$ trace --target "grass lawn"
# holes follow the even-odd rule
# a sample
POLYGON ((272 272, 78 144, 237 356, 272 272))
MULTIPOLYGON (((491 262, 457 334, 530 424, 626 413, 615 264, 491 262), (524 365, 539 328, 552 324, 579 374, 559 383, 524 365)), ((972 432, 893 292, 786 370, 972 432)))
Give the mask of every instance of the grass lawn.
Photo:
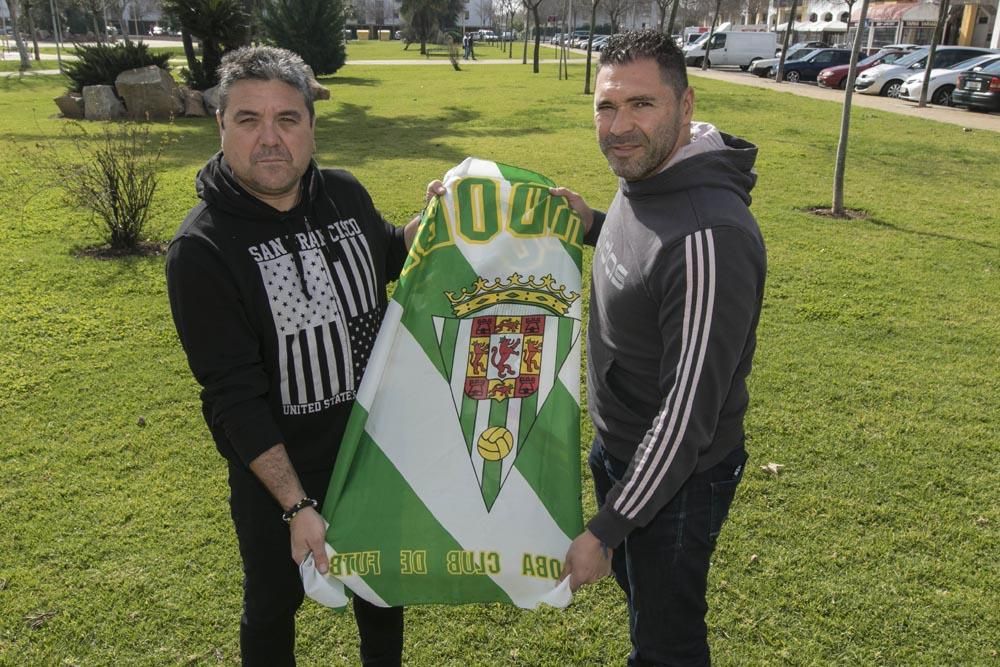
MULTIPOLYGON (((760 146, 753 208, 768 242, 770 271, 747 425, 752 459, 715 557, 709 587, 710 641, 718 665, 997 665, 1000 640, 997 546, 1000 541, 1000 372, 1000 219, 989 195, 1000 190, 1000 135, 856 108, 847 176, 847 205, 867 212, 864 220, 816 218, 803 210, 829 202, 840 109, 835 104, 692 77, 701 119, 760 146), (770 461, 785 466, 777 477, 760 469, 770 461)), ((64 88, 56 77, 0 78, 0 211, 0 442, 0 665, 135 665, 236 663, 240 588, 239 560, 226 504, 225 468, 201 419, 198 397, 169 318, 161 257, 96 262, 73 253, 101 239, 84 212, 65 207, 37 143, 50 139, 57 152, 69 150, 52 100, 64 88)), ((591 101, 583 94, 582 64, 563 82, 550 63, 534 76, 528 67, 384 67, 352 65, 323 80, 333 100, 318 103, 318 162, 347 168, 360 178, 388 219, 403 223, 420 207, 425 184, 470 154, 531 168, 581 192, 593 206, 606 207, 617 187, 593 138, 591 101)), ((625 607, 616 586, 606 581, 583 591, 568 610, 527 612, 495 605, 411 608, 407 613, 407 665, 622 665, 628 650, 625 607)), ((193 203, 193 175, 219 145, 212 119, 182 119, 159 128, 171 137, 148 235, 166 242, 193 203)), ((307 603, 299 615, 300 664, 355 664, 357 637, 351 617, 307 603)), ((351 58, 372 58, 351 44, 351 58)), ((585 492, 585 515, 595 508, 585 492)))

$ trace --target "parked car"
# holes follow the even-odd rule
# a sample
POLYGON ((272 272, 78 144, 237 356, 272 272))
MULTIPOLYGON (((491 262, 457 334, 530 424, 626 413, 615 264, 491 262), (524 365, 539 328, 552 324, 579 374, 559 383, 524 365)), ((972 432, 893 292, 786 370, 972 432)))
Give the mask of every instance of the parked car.
MULTIPOLYGON (((929 47, 922 47, 891 64, 883 64, 868 69, 857 78, 855 84, 855 91, 862 94, 898 97, 900 87, 908 77, 926 68, 929 47)), ((936 50, 932 67, 945 68, 978 55, 993 53, 991 49, 963 46, 940 46, 936 50)))
POLYGON ((764 32, 719 31, 711 35, 711 45, 707 38, 684 49, 685 63, 690 66, 700 66, 705 58, 706 46, 710 46, 708 53, 709 66, 735 65, 746 71, 753 63, 769 56, 773 50, 776 42, 776 33, 764 32))
POLYGON ((980 70, 964 73, 960 75, 955 89, 952 93, 951 100, 954 106, 966 107, 972 110, 1000 111, 1000 61, 987 66, 980 70))
MULTIPOLYGON (((794 43, 789 46, 789 58, 796 51, 805 48, 810 48, 814 49, 819 48, 832 48, 833 45, 822 41, 809 41, 807 42, 802 42, 794 43)), ((776 49, 774 54, 775 58, 780 58, 782 49, 780 47, 776 49)))
MULTIPOLYGON (((757 60, 748 67, 749 71, 754 74, 763 78, 773 75, 776 68, 780 60, 780 57, 776 57, 757 60)), ((793 58, 800 59, 815 51, 819 47, 810 47, 805 45, 808 43, 799 43, 789 47, 789 54, 785 61, 793 58)))
MULTIPOLYGON (((844 64, 827 68, 821 71, 817 77, 818 86, 829 88, 845 89, 850 64, 844 64)), ((908 53, 908 51, 884 49, 858 62, 856 70, 858 74, 872 67, 882 64, 892 64, 908 53)))
POLYGON ((606 43, 610 37, 610 35, 596 35, 594 38, 591 49, 594 51, 601 51, 606 43))
POLYGON ((477 41, 486 42, 494 42, 498 40, 496 33, 492 30, 484 29, 486 30, 480 30, 476 33, 475 33, 477 41))
POLYGON ((783 71, 783 80, 794 83, 805 81, 816 81, 819 72, 828 67, 848 63, 852 52, 847 49, 818 49, 807 55, 802 59, 786 60, 783 71))
MULTIPOLYGON (((960 75, 982 69, 1000 60, 1000 54, 978 56, 958 63, 949 68, 931 70, 928 84, 927 99, 932 104, 944 106, 952 106, 951 96, 957 84, 960 75)), ((899 98, 910 101, 919 102, 924 76, 924 72, 910 76, 900 87, 899 98)))

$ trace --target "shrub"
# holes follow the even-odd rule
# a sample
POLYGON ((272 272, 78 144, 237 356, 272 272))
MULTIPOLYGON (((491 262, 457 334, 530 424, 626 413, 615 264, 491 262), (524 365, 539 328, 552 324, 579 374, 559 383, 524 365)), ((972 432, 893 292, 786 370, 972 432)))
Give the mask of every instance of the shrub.
POLYGON ((163 149, 163 141, 153 142, 148 126, 129 123, 104 125, 102 135, 93 141, 81 124, 73 124, 80 132, 70 139, 76 153, 76 158, 68 160, 57 158, 52 163, 69 205, 89 210, 102 228, 105 242, 113 248, 120 250, 136 250, 142 240, 141 235, 150 213, 150 206, 158 184, 157 164, 163 149))
POLYGON ((71 90, 80 93, 85 85, 113 85, 118 75, 127 70, 153 65, 169 70, 170 52, 156 55, 149 53, 147 44, 128 40, 114 45, 100 44, 74 46, 78 61, 66 63, 65 70, 71 81, 71 90))
POLYGON ((343 37, 345 21, 343 3, 339 0, 269 0, 264 3, 261 20, 265 35, 275 45, 297 53, 316 75, 333 74, 346 62, 346 51, 343 37))

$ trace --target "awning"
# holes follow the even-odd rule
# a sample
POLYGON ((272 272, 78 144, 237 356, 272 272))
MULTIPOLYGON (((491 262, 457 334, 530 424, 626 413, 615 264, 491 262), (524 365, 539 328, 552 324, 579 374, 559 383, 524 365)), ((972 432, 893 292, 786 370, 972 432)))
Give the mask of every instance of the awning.
MULTIPOLYGON (((807 22, 795 22, 793 30, 796 32, 808 32, 812 31, 810 26, 817 25, 807 22)), ((775 29, 776 32, 783 32, 787 30, 788 23, 778 24, 775 29)))
MULTIPOLYGON (((869 6, 867 14, 867 21, 878 22, 923 21, 936 21, 939 9, 937 4, 930 2, 904 2, 902 3, 880 3, 869 6)), ((852 11, 851 20, 858 21, 860 17, 860 6, 852 11)))

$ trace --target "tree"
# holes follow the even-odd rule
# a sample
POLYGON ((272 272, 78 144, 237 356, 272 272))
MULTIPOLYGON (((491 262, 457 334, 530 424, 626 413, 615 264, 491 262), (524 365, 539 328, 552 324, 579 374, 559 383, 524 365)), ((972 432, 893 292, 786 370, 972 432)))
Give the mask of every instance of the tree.
POLYGON ((301 56, 304 62, 312 68, 315 74, 332 74, 341 68, 346 60, 346 50, 343 37, 345 19, 343 6, 340 0, 268 0, 263 6, 260 20, 264 36, 277 46, 291 50, 301 56))
POLYGON ((717 0, 713 19, 710 28, 710 33, 705 43, 705 55, 702 61, 702 70, 708 70, 710 66, 710 55, 712 43, 714 38, 714 34, 721 10, 722 0, 717 0))
MULTIPOLYGON (((634 9, 636 4, 635 0, 604 0, 604 10, 608 17, 611 27, 611 34, 616 34, 628 13, 634 9)), ((592 22, 591 36, 593 33, 593 20, 592 22)), ((588 51, 590 46, 588 43, 588 51)))
POLYGON ((31 64, 26 46, 21 36, 18 18, 18 9, 16 0, 11 0, 8 5, 15 41, 20 59, 19 71, 31 70, 31 64))
MULTIPOLYGON (((843 194, 845 169, 851 111, 855 80, 857 72, 857 66, 862 38, 862 32, 859 28, 854 37, 845 92, 837 153, 836 157, 833 192, 833 202, 831 212, 835 215, 844 216, 843 194)), ((862 3, 858 25, 862 27, 865 23, 869 0, 862 0, 862 3)))
POLYGON ((541 27, 539 11, 539 7, 544 0, 524 0, 525 7, 530 10, 534 27, 533 71, 533 73, 539 73, 539 61, 541 34, 541 27))
POLYGON ((585 81, 584 94, 591 95, 591 90, 592 44, 594 29, 598 7, 600 0, 591 0, 590 28, 588 42, 587 56, 585 74, 585 81))
POLYGON ((927 58, 927 64, 924 70, 918 107, 926 107, 928 87, 936 50, 941 40, 949 9, 949 0, 941 0, 937 24, 934 31, 927 58))
POLYGON ((225 52, 249 44, 250 21, 240 0, 164 0, 163 7, 177 17, 182 27, 182 39, 188 64, 188 84, 197 89, 205 89, 218 84, 217 69, 225 52), (194 51, 192 37, 197 37, 201 43, 202 57, 200 62, 194 51))
POLYGON ((408 31, 413 41, 420 42, 420 54, 426 54, 426 44, 434 40, 442 28, 455 25, 460 11, 464 11, 462 0, 402 0, 400 7, 400 14, 408 26, 408 31))
MULTIPOLYGON (((787 19, 786 30, 783 37, 782 48, 777 69, 775 78, 777 83, 782 83, 784 76, 784 66, 791 35, 794 31, 794 24, 796 20, 798 5, 798 0, 792 0, 790 11, 787 19)), ((863 26, 863 23, 858 24, 863 26)))

